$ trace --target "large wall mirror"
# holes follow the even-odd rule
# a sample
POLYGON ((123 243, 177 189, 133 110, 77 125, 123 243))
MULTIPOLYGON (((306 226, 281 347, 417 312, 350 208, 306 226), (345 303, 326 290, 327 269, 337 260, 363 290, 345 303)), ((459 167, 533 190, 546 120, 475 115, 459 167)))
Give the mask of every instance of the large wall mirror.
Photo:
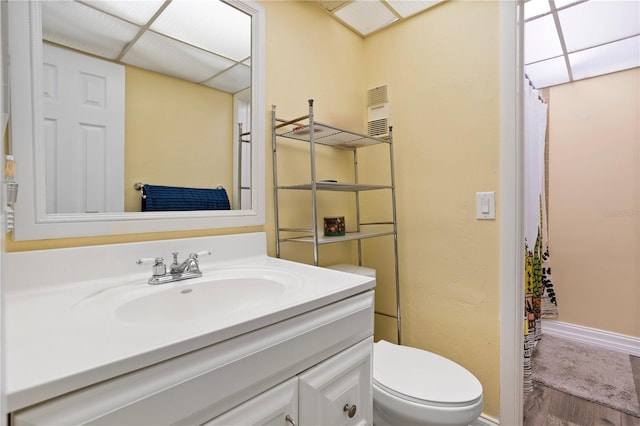
POLYGON ((264 10, 254 1, 214 0, 145 0, 121 2, 89 0, 9 1, 9 38, 11 98, 11 135, 8 147, 18 161, 17 180, 20 186, 13 237, 17 240, 259 225, 264 223, 264 10), (170 186, 171 191, 197 190, 197 199, 221 190, 228 199, 228 207, 185 207, 181 200, 158 211, 148 211, 149 197, 170 186))

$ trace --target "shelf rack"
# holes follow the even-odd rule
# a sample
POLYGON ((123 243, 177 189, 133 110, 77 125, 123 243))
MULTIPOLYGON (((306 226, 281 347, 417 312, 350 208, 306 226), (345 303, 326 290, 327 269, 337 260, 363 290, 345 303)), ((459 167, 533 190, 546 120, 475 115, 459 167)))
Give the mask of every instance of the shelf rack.
MULTIPOLYGON (((251 131, 243 131, 243 124, 238 122, 238 139, 236 157, 237 155, 237 166, 236 178, 237 184, 234 190, 235 194, 234 195, 237 205, 232 208, 237 209, 249 208, 252 206, 243 206, 243 191, 251 191, 251 184, 243 184, 244 167, 247 166, 250 174, 251 170, 250 164, 245 164, 243 152, 246 145, 251 149, 251 131)), ((248 182, 252 181, 251 177, 249 177, 248 182)))
POLYGON ((375 313, 396 319, 398 344, 401 344, 401 327, 397 227, 394 159, 393 154, 393 132, 390 126, 388 139, 369 136, 317 122, 314 117, 314 101, 310 98, 308 114, 289 120, 278 118, 276 114, 276 106, 272 104, 272 143, 274 198, 276 243, 276 256, 280 257, 282 243, 300 243, 313 245, 314 265, 319 266, 319 245, 357 241, 358 263, 362 267, 362 251, 361 240, 386 236, 393 236, 395 277, 396 315, 391 315, 380 312, 375 313), (350 192, 355 194, 356 232, 348 232, 343 236, 324 237, 318 224, 317 197, 319 191, 333 191, 350 192), (310 182, 292 185, 278 185, 278 138, 286 138, 309 143, 310 182), (354 179, 352 183, 316 180, 316 145, 323 145, 353 152, 354 179), (358 150, 367 147, 386 143, 389 149, 390 185, 376 185, 360 183, 358 175, 358 150), (312 202, 312 222, 310 228, 289 228, 280 226, 279 205, 279 192, 285 190, 310 191, 312 202), (360 191, 391 191, 392 219, 388 221, 361 223, 360 218, 360 191), (389 227, 389 231, 380 231, 379 226, 374 230, 365 230, 372 225, 381 225, 389 227), (284 238, 280 233, 295 234, 284 238))

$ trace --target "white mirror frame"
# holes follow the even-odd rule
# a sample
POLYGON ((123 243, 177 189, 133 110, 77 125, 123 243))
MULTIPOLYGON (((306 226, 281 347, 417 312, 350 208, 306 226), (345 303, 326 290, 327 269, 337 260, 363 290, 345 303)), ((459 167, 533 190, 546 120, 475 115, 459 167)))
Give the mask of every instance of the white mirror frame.
POLYGON ((223 0, 252 16, 252 114, 251 118, 252 138, 252 208, 248 210, 173 212, 71 214, 46 214, 43 131, 42 127, 43 115, 41 98, 42 90, 42 37, 40 5, 38 1, 9 0, 9 42, 11 102, 11 128, 10 149, 16 160, 16 180, 19 185, 19 193, 15 208, 15 227, 13 233, 13 240, 27 240, 108 235, 265 225, 265 170, 264 161, 265 121, 264 97, 265 71, 265 23, 264 8, 253 0, 223 0))

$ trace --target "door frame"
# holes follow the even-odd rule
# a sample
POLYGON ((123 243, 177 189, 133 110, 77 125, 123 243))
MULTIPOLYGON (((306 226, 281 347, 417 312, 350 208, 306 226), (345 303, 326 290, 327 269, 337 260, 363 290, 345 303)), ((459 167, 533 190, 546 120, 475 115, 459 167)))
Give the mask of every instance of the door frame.
POLYGON ((523 0, 500 2, 500 101, 501 150, 500 254, 500 423, 507 425, 521 425, 523 421, 523 375, 524 313, 524 200, 523 170, 524 166, 523 142, 524 138, 523 101, 522 89, 524 82, 524 25, 523 0))

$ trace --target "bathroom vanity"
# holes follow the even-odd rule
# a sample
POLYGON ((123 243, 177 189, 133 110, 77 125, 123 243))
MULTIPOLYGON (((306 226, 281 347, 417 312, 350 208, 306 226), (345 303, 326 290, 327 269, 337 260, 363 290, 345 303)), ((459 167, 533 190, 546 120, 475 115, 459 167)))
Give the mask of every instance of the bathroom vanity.
POLYGON ((6 265, 6 396, 12 425, 55 425, 268 424, 332 424, 372 424, 371 360, 373 327, 373 279, 268 257, 264 232, 234 235, 17 253, 8 253, 6 265), (182 256, 206 250, 213 254, 199 259, 203 277, 154 286, 147 283, 152 267, 135 263, 138 258, 165 257, 178 250, 182 256))

